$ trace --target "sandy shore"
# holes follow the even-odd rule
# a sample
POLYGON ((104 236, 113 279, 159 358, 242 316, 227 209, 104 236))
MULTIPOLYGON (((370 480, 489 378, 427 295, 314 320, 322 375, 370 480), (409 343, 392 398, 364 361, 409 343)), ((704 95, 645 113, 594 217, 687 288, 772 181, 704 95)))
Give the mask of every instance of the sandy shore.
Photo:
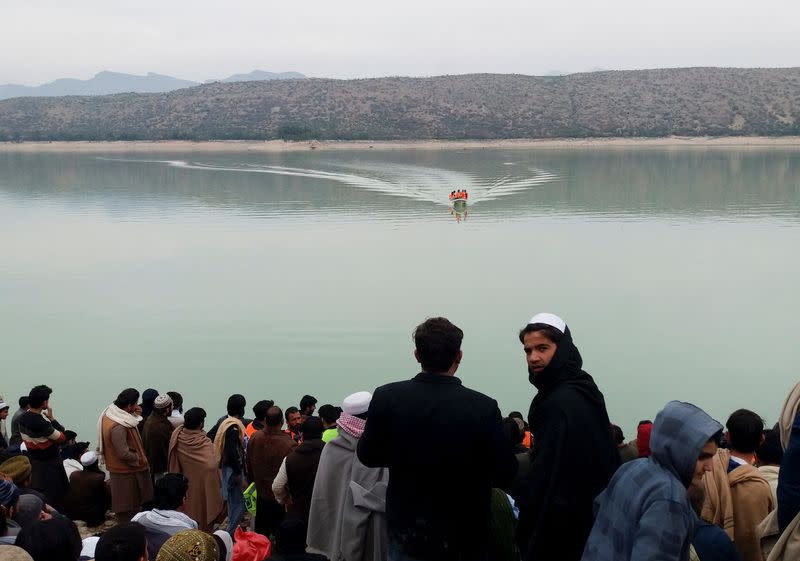
POLYGON ((443 141, 431 140, 407 141, 267 141, 126 141, 26 142, 18 143, 0 142, 0 152, 77 152, 81 153, 104 152, 120 153, 125 152, 287 152, 317 150, 323 151, 374 150, 445 150, 490 149, 647 148, 720 147, 728 148, 783 147, 800 147, 800 136, 786 137, 679 137, 643 138, 540 139, 476 140, 443 141))

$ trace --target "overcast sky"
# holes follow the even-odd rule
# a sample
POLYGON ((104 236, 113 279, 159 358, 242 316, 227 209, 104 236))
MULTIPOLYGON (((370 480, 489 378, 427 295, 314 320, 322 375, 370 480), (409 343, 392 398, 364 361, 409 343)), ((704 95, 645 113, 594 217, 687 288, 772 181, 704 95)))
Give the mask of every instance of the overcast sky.
POLYGON ((584 0, 389 1, 373 0, 253 0, 247 1, 171 0, 124 2, 104 0, 37 0, 5 3, 0 20, 0 83, 40 84, 60 77, 89 78, 101 69, 140 74, 150 71, 199 81, 257 69, 273 71, 298 71, 310 76, 346 78, 394 75, 422 76, 482 72, 543 74, 551 72, 696 66, 779 67, 800 66, 800 1, 751 0, 584 0))

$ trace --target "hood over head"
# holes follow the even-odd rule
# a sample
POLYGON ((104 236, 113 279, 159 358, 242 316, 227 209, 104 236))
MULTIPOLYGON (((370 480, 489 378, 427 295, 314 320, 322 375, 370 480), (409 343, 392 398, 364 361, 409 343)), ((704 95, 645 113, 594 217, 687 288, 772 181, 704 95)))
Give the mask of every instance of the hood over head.
POLYGON ((679 478, 687 488, 691 483, 698 458, 701 450, 709 440, 723 430, 723 426, 698 407, 689 403, 671 400, 658 414, 653 425, 650 442, 651 456, 656 462, 679 478))

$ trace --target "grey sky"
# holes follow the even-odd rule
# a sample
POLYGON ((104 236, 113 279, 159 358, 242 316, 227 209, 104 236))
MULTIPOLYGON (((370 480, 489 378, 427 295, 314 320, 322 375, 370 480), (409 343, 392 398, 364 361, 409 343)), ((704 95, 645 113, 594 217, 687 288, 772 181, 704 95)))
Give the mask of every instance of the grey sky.
POLYGON ((598 68, 619 69, 687 66, 800 67, 800 3, 790 1, 622 0, 577 1, 507 0, 463 1, 440 0, 389 2, 378 0, 266 0, 230 1, 140 0, 136 2, 86 0, 39 0, 4 4, 0 26, 0 83, 38 84, 61 77, 88 78, 102 69, 141 74, 150 71, 196 80, 219 78, 257 68, 273 71, 295 70, 308 75, 343 78, 395 75, 427 75, 485 72, 540 74, 555 70, 575 72, 598 68))

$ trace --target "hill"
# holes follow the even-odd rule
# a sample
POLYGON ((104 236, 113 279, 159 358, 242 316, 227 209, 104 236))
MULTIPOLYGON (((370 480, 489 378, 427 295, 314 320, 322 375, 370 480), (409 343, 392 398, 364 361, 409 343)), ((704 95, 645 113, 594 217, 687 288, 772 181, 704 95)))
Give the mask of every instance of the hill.
POLYGON ((0 101, 0 140, 255 139, 469 139, 654 136, 800 135, 800 68, 760 69, 687 68, 674 69, 602 72, 543 77, 486 74, 416 78, 399 77, 353 80, 311 79, 207 84, 162 94, 123 94, 99 97, 23 98, 0 101))
MULTIPOLYGON (((102 71, 87 80, 64 78, 38 86, 28 86, 13 84, 0 85, 0 100, 18 97, 46 97, 76 95, 86 96, 103 95, 131 92, 140 93, 150 93, 167 92, 198 85, 198 82, 157 74, 152 72, 143 76, 106 71, 102 71)), ((236 74, 221 80, 225 82, 305 78, 302 74, 295 72, 275 73, 256 70, 248 74, 236 74)))

